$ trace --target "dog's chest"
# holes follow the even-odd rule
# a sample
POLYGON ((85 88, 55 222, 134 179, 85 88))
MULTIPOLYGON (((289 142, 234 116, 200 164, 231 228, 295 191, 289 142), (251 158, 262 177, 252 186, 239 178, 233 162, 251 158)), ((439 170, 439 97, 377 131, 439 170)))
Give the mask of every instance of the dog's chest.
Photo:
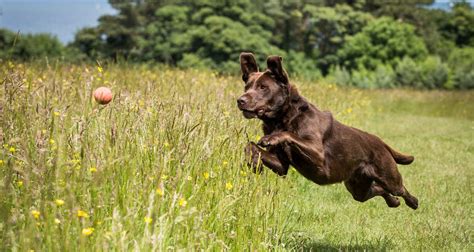
POLYGON ((298 131, 300 126, 299 125, 299 121, 292 118, 291 120, 287 120, 276 122, 268 123, 264 123, 263 126, 263 130, 265 135, 274 134, 280 132, 291 132, 296 134, 298 131))

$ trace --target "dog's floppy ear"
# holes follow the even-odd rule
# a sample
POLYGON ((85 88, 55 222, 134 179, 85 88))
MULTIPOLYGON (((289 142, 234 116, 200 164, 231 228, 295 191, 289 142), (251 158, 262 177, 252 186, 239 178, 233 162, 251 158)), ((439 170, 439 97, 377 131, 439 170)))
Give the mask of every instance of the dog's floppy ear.
POLYGON ((250 73, 257 72, 258 72, 258 68, 254 55, 251 53, 246 52, 242 52, 240 55, 240 61, 242 74, 242 78, 244 82, 247 82, 249 77, 250 73))
POLYGON ((277 80, 284 84, 288 84, 289 82, 288 76, 282 65, 282 57, 278 56, 269 56, 267 59, 267 67, 271 72, 277 80))

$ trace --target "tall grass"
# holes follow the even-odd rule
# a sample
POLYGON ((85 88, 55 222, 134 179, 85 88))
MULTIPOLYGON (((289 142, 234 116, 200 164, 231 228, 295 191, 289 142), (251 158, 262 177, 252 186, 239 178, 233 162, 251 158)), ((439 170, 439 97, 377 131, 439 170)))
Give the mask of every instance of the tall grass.
MULTIPOLYGON (((346 249, 445 248, 472 250, 472 221, 467 219, 473 212, 468 203, 472 201, 472 169, 467 168, 473 157, 472 140, 460 133, 460 143, 469 146, 454 168, 449 163, 443 164, 445 169, 454 169, 464 174, 463 180, 444 188, 446 194, 466 196, 453 202, 439 202, 450 207, 437 210, 426 203, 439 193, 435 188, 425 187, 429 170, 435 173, 432 183, 438 183, 436 170, 427 163, 402 169, 411 191, 421 199, 421 209, 415 212, 404 206, 394 210, 387 208, 381 199, 362 204, 353 201, 342 185, 318 187, 303 178, 293 169, 285 180, 269 172, 257 176, 246 169, 243 147, 250 140, 257 141, 262 135, 259 122, 245 120, 234 104, 244 87, 239 78, 219 76, 209 71, 180 70, 163 67, 112 65, 107 66, 46 64, 17 64, 11 62, 0 67, 2 75, 0 107, 1 111, 0 152, 0 230, 1 248, 7 250, 67 251, 114 250, 244 250, 295 249, 346 249), (91 97, 92 91, 99 86, 109 86, 114 93, 114 100, 107 106, 97 105, 91 97), (415 186, 420 180, 425 186, 415 186)), ((377 116, 389 110, 372 102, 383 95, 352 89, 341 89, 329 84, 316 85, 297 81, 303 94, 323 109, 331 109, 337 118, 346 123, 367 128, 383 135, 389 126, 377 116), (374 128, 375 121, 386 128, 374 128)), ((422 141, 407 137, 395 137, 396 147, 414 155, 422 141)), ((472 119, 458 122, 458 127, 471 132, 472 119)), ((441 144, 430 146, 435 149, 444 148, 441 144)))

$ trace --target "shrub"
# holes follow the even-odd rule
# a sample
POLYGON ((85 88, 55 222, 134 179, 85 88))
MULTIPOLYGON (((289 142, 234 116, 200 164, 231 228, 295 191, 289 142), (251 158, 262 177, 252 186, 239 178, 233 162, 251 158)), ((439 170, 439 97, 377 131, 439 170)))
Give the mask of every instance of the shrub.
POLYGON ((285 60, 286 62, 285 64, 289 73, 289 74, 304 78, 308 80, 315 80, 320 79, 322 75, 320 71, 316 65, 316 61, 309 59, 305 57, 304 53, 300 52, 290 51, 286 56, 285 60))
POLYGON ((395 72, 391 66, 389 65, 378 65, 375 71, 374 76, 374 81, 376 85, 374 85, 374 87, 383 88, 392 88, 396 86, 396 79, 395 72))
POLYGON ((195 54, 184 54, 182 59, 178 64, 179 67, 184 68, 206 69, 212 68, 213 64, 212 60, 208 59, 203 59, 198 56, 195 54))
POLYGON ((385 65, 381 64, 376 67, 375 71, 371 71, 362 66, 359 67, 359 69, 352 72, 352 84, 357 87, 366 88, 390 88, 395 86, 395 73, 393 69, 390 65, 385 65))
POLYGON ((341 86, 348 86, 352 85, 351 75, 349 71, 347 71, 344 67, 336 66, 331 68, 328 76, 327 77, 331 83, 332 82, 333 82, 341 86))
POLYGON ((465 48, 453 50, 449 58, 448 63, 451 70, 452 76, 451 84, 453 88, 460 89, 474 89, 474 47, 467 47, 465 48))
POLYGON ((396 67, 396 82, 401 86, 405 86, 417 88, 425 88, 429 89, 440 88, 448 88, 449 73, 449 69, 447 65, 443 63, 439 57, 435 56, 431 56, 422 61, 417 62, 406 56, 403 60, 399 61, 396 67))
POLYGON ((371 72, 364 67, 361 67, 357 70, 352 71, 351 76, 351 84, 354 86, 364 88, 373 88, 372 85, 373 84, 371 72))
POLYGON ((414 60, 409 57, 405 57, 400 61, 398 62, 395 69, 396 79, 397 84, 401 86, 414 87, 421 87, 422 85, 420 77, 420 70, 418 65, 414 60))
POLYGON ((357 70, 353 70, 352 72, 347 71, 344 67, 338 66, 331 68, 329 75, 327 76, 328 80, 342 86, 353 86, 361 88, 367 88, 371 89, 376 88, 392 88, 396 86, 396 75, 394 69, 389 65, 379 64, 374 71, 369 70, 363 66, 360 66, 357 70))
POLYGON ((445 88, 449 77, 449 70, 446 64, 441 61, 439 57, 435 56, 430 56, 423 61, 420 66, 420 75, 421 79, 422 87, 430 89, 441 88, 445 88))
POLYGON ((416 35, 414 27, 408 24, 395 21, 390 18, 383 17, 370 22, 362 31, 348 38, 343 48, 339 50, 338 54, 345 67, 350 70, 356 69, 357 67, 362 66, 369 70, 375 70, 381 64, 390 64, 392 67, 395 66, 396 62, 404 57, 410 57, 416 59, 423 59, 427 54, 427 50, 422 39, 416 35))

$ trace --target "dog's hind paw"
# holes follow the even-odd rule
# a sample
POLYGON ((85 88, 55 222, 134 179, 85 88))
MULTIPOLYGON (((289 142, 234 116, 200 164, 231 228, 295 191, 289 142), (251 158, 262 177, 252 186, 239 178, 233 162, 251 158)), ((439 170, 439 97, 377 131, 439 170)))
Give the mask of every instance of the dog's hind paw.
POLYGON ((416 210, 419 206, 418 199, 416 199, 416 198, 412 196, 408 198, 405 198, 405 202, 408 206, 414 210, 416 210))

